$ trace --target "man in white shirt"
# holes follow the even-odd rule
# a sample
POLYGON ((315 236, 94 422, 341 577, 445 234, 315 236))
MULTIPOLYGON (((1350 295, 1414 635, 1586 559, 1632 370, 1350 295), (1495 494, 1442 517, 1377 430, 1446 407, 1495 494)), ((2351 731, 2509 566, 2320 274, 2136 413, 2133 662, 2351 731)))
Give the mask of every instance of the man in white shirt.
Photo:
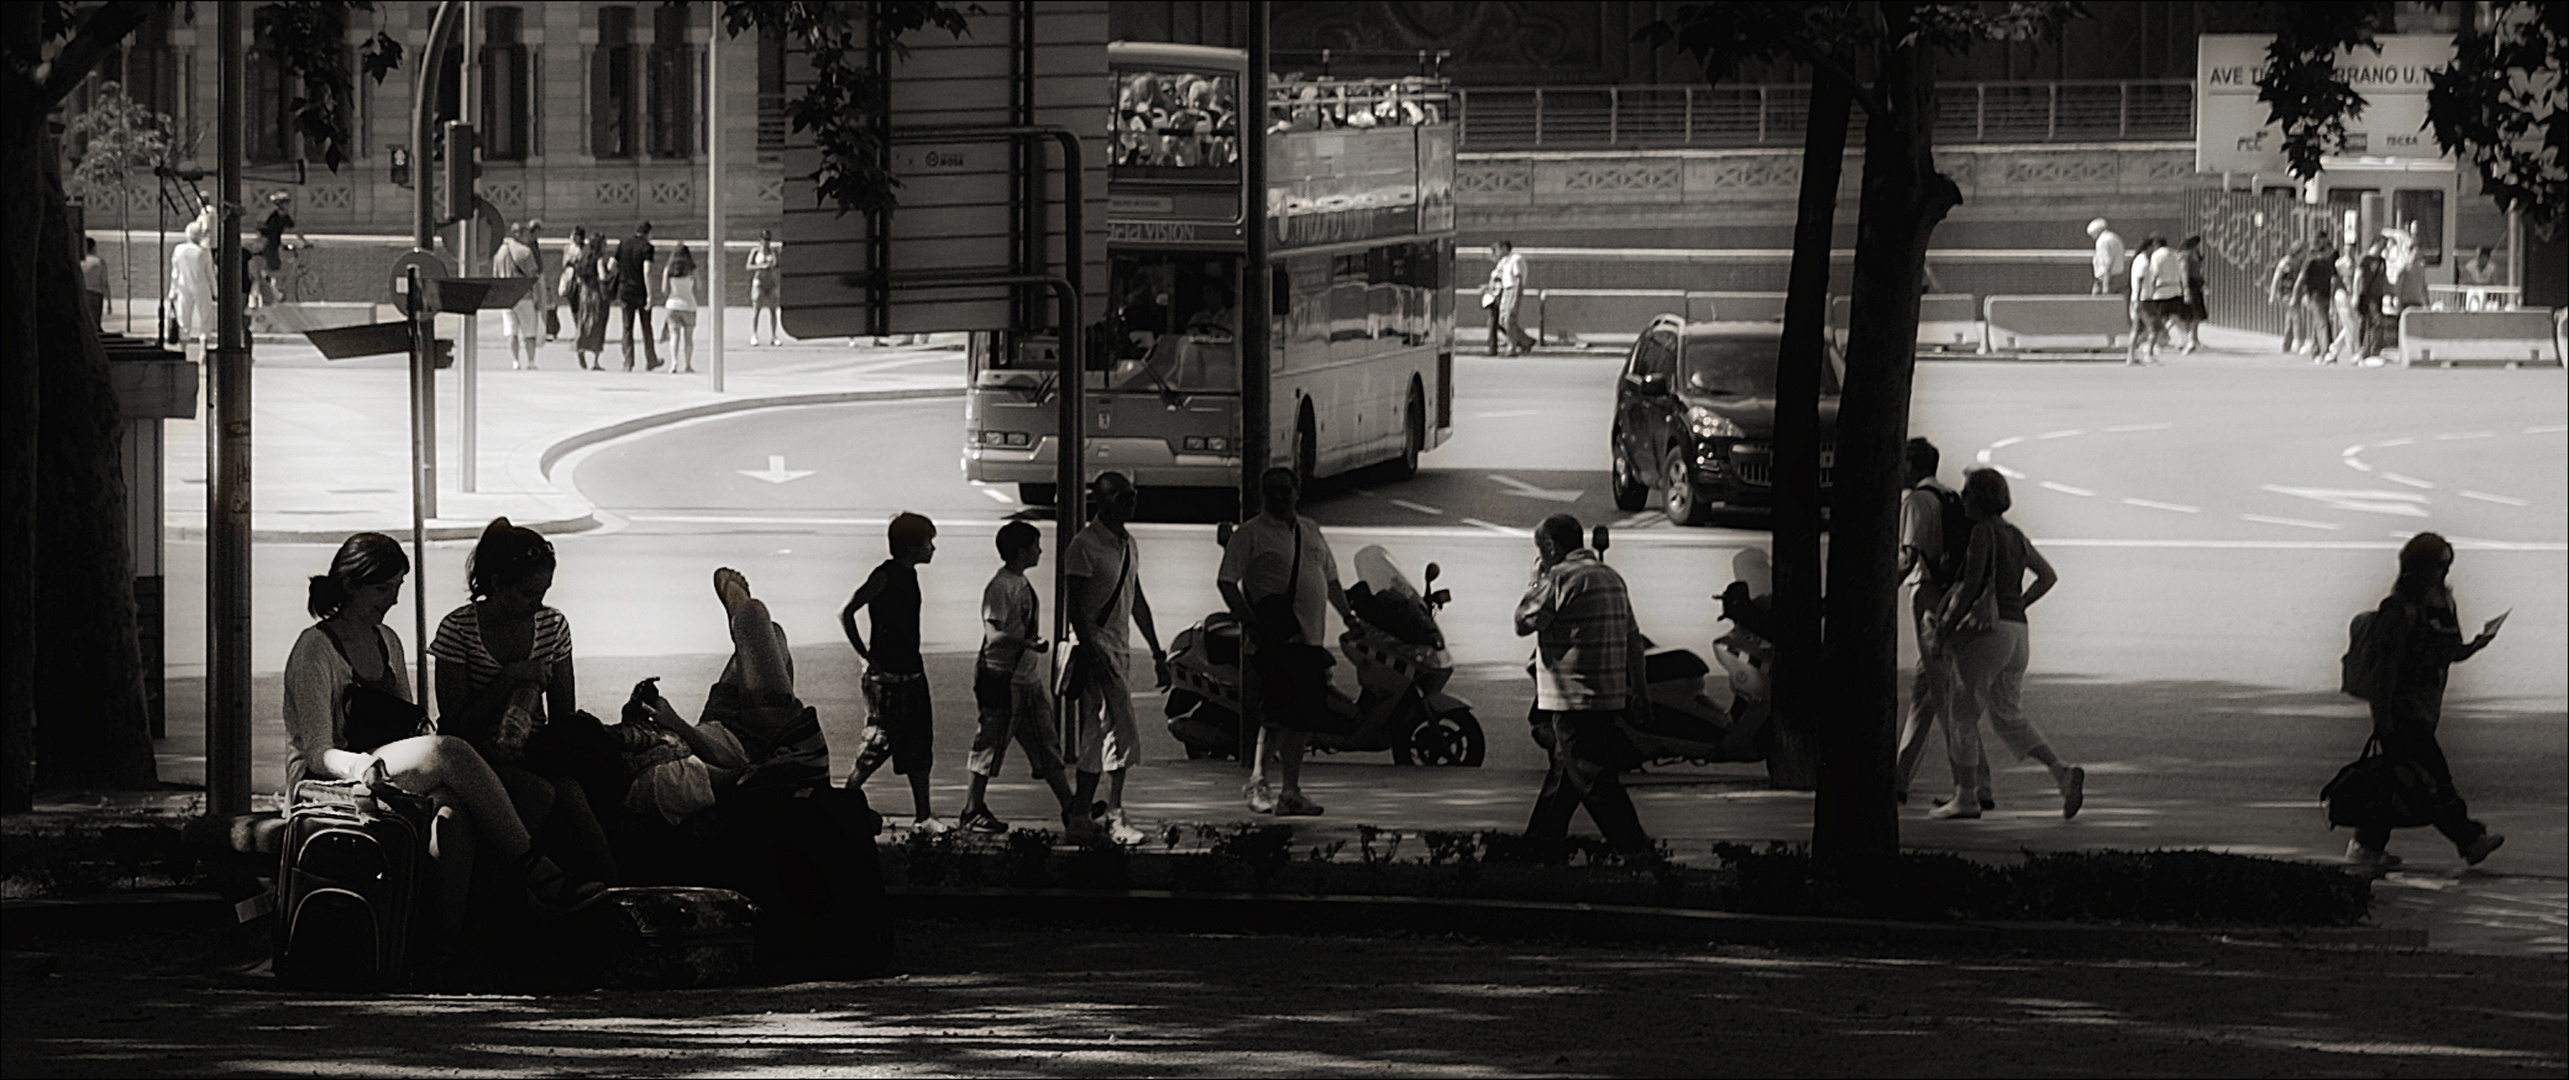
POLYGON ((2110 229, 2105 218, 2096 218, 2087 225, 2087 233, 2095 242, 2092 264, 2093 283, 2092 295, 2115 295, 2118 291, 2113 284, 2113 279, 2125 269, 2127 258, 2126 246, 2121 237, 2110 229))
POLYGON ((1244 630, 1244 698, 1255 698, 1263 708, 1258 743, 1244 795, 1252 811, 1286 816, 1322 814, 1323 808, 1303 795, 1298 782, 1309 733, 1331 727, 1325 650, 1318 654, 1319 665, 1301 661, 1325 641, 1324 605, 1337 610, 1344 622, 1355 622, 1328 545, 1317 524, 1297 513, 1299 480, 1293 469, 1276 467, 1261 475, 1262 512, 1241 525, 1229 538, 1217 576, 1217 588, 1244 630), (1271 788, 1266 777, 1272 758, 1282 784, 1271 788))
POLYGON ((530 280, 530 289, 513 306, 502 311, 503 328, 511 349, 513 370, 533 370, 541 326, 538 317, 538 297, 534 283, 541 278, 541 261, 526 241, 528 225, 520 224, 511 227, 491 260, 491 276, 498 278, 524 278, 530 280))
POLYGON ((1530 351, 1536 341, 1521 328, 1519 303, 1526 283, 1527 266, 1523 256, 1515 252, 1510 241, 1500 240, 1492 247, 1497 259, 1482 292, 1482 305, 1490 316, 1490 355, 1500 355, 1502 332, 1509 343, 1509 355, 1522 355, 1530 351))

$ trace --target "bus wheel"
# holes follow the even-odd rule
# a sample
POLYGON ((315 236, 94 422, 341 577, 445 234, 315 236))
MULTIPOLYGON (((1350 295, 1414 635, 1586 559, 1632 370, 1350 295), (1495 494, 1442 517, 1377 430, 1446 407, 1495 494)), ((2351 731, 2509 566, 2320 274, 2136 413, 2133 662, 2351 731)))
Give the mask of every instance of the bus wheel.
POLYGON ((1425 440, 1425 423, 1424 406, 1417 388, 1413 386, 1405 409, 1404 442, 1396 469, 1398 476, 1405 479, 1415 476, 1418 471, 1425 440))
POLYGON ((1048 483, 1018 483, 1017 488, 1019 501, 1029 506, 1053 506, 1056 501, 1056 485, 1048 483))

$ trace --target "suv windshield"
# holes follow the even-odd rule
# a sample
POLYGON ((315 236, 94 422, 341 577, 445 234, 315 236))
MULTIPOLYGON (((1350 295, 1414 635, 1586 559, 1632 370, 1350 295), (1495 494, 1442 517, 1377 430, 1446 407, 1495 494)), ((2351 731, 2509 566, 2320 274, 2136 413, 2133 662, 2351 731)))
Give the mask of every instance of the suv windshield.
MULTIPOLYGON (((1684 344, 1682 377, 1687 389, 1728 396, 1771 398, 1775 395, 1780 339, 1695 337, 1684 344)), ((1829 363, 1822 369, 1821 392, 1826 397, 1840 394, 1840 356, 1833 345, 1828 348, 1829 363)))

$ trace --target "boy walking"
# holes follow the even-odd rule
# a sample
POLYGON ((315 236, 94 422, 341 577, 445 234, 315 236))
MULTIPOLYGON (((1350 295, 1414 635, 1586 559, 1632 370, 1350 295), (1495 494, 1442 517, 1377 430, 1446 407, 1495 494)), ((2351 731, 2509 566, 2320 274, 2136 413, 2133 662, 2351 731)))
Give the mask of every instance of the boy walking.
POLYGON ((853 649, 869 665, 860 682, 870 718, 849 787, 861 787, 888 759, 897 773, 908 778, 914 801, 913 831, 947 832, 931 811, 929 774, 932 758, 933 713, 920 650, 921 595, 916 568, 933 560, 935 527, 927 517, 906 512, 893 517, 886 531, 891 554, 851 596, 840 614, 842 628, 853 649), (859 608, 871 608, 872 645, 858 632, 855 617, 859 608))
POLYGON ((988 784, 1004 764, 1010 738, 1014 736, 1035 775, 1046 782, 1058 801, 1067 839, 1089 840, 1098 830, 1079 806, 1067 779, 1042 657, 1051 648, 1040 632, 1040 598, 1024 574, 1041 561, 1041 532, 1025 521, 1010 521, 999 529, 995 543, 1003 563, 985 588, 982 606, 984 637, 976 665, 974 689, 979 725, 968 760, 969 788, 957 825, 969 832, 1006 833, 1010 827, 992 813, 984 801, 988 784))

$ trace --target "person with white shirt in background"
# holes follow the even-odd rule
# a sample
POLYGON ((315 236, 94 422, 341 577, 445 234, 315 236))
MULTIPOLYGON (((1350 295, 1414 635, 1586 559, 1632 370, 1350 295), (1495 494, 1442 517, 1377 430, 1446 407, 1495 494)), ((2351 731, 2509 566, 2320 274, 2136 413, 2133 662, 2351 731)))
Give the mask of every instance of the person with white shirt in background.
POLYGON ((1511 241, 1499 240, 1492 248, 1497 259, 1481 294, 1481 304, 1490 316, 1489 353, 1494 356, 1500 355, 1502 333, 1507 338, 1509 355, 1522 355, 1530 351, 1537 341, 1522 330, 1520 303, 1526 282, 1527 265, 1523 256, 1515 252, 1511 241))
POLYGON ((2116 291, 2112 280, 2126 268, 2127 253, 2125 244, 2121 237, 2109 228, 2107 220, 2100 217, 2091 221, 2087 227, 2087 233, 2094 241, 2094 254, 2092 262, 2093 295, 2113 295, 2116 291))

